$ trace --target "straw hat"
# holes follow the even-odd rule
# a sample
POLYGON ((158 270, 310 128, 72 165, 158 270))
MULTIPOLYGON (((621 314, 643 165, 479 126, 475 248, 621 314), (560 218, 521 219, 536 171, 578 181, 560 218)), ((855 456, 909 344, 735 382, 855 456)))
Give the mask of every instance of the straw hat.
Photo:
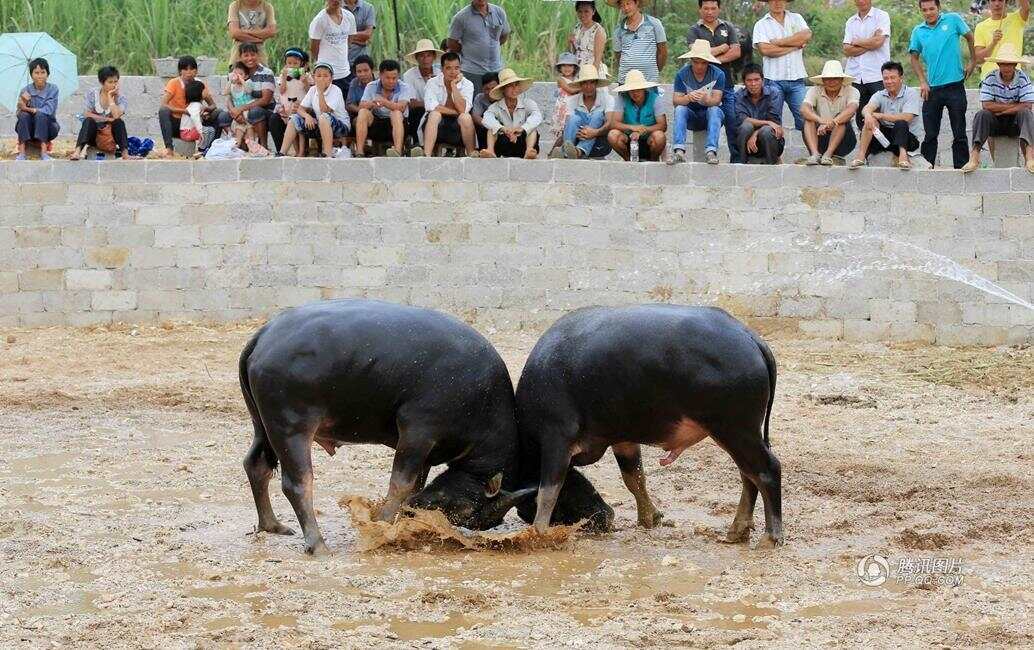
POLYGON ((1014 44, 1006 42, 1001 44, 998 49, 998 53, 994 56, 988 58, 987 61, 995 63, 1004 63, 1029 64, 1030 60, 1017 51, 1014 44))
POLYGON ((628 92, 635 90, 644 90, 657 87, 660 84, 647 81, 640 70, 634 69, 627 72, 625 83, 614 90, 619 93, 628 92))
POLYGON ((502 97, 502 91, 504 87, 514 84, 519 84, 519 92, 523 93, 532 85, 533 81, 527 78, 519 77, 512 69, 506 68, 499 73, 499 80, 498 85, 489 92, 490 98, 498 102, 502 97))
POLYGON ((405 56, 406 61, 415 65, 417 64, 416 55, 423 52, 434 52, 436 58, 440 57, 444 52, 436 47, 434 43, 429 39, 424 38, 418 41, 414 50, 405 56))
POLYGON ((854 81, 853 77, 845 73, 839 60, 829 60, 826 61, 820 74, 810 78, 812 82, 821 83, 822 79, 833 78, 838 78, 843 79, 844 83, 850 84, 854 81))
POLYGON ((711 63, 720 65, 720 61, 711 54, 711 45, 706 39, 696 39, 692 45, 690 51, 678 57, 680 60, 693 59, 701 59, 711 63))
POLYGON ((605 81, 605 78, 600 75, 594 65, 590 64, 586 64, 581 67, 577 76, 573 82, 568 85, 575 89, 579 89, 582 82, 587 81, 605 81))
POLYGON ((555 65, 555 69, 558 73, 560 65, 574 65, 576 76, 580 67, 576 55, 570 52, 565 52, 560 54, 555 65))

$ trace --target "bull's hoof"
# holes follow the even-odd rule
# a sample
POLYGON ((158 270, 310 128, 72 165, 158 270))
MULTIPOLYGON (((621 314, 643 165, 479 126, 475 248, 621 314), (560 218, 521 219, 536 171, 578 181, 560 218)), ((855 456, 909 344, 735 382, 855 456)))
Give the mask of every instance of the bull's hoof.
POLYGON ((639 526, 647 529, 651 529, 661 524, 664 517, 663 511, 655 510, 651 513, 647 513, 639 516, 638 521, 639 526))
POLYGON ((784 545, 784 539, 782 534, 777 535, 773 535, 767 532, 758 543, 757 548, 760 549, 772 549, 784 545))
POLYGON ((269 533, 279 535, 294 535, 295 531, 292 529, 278 522, 268 526, 260 526, 259 530, 269 533))
POLYGON ((332 553, 331 551, 322 540, 311 546, 307 546, 305 551, 307 555, 315 557, 329 557, 332 553))
POLYGON ((734 524, 728 531, 726 537, 725 542, 733 544, 748 543, 749 541, 751 528, 750 526, 738 526, 734 524))

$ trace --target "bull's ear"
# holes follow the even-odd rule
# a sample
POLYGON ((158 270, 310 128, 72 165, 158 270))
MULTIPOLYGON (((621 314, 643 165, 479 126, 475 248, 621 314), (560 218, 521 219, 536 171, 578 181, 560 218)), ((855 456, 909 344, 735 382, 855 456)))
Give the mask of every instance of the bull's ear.
POLYGON ((486 485, 485 490, 485 496, 489 498, 495 497, 499 492, 502 485, 503 475, 502 473, 498 473, 490 479, 486 485))

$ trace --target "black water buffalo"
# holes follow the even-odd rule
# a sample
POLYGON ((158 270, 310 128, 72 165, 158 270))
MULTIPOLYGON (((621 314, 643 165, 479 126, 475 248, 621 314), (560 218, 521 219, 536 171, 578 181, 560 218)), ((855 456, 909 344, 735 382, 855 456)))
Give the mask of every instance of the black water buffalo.
POLYGON ((757 494, 760 489, 766 513, 766 544, 782 544, 780 465, 768 446, 768 428, 776 381, 776 362, 767 344, 748 328, 721 309, 663 305, 646 305, 621 308, 586 308, 562 317, 541 337, 529 356, 516 390, 517 420, 521 440, 523 483, 539 485, 537 500, 518 505, 519 514, 542 532, 552 523, 571 523, 585 517, 597 528, 608 528, 613 513, 583 476, 568 468, 596 463, 610 446, 613 450, 625 484, 636 499, 639 524, 652 528, 661 518, 646 490, 639 445, 657 446, 668 452, 659 464, 672 464, 684 450, 708 436, 729 453, 741 471, 742 491, 739 506, 728 535, 730 541, 747 541, 757 494))
POLYGON ((379 443, 396 449, 386 501, 378 517, 391 521, 404 503, 420 508, 441 510, 455 524, 478 530, 498 525, 517 501, 535 489, 514 493, 500 489, 517 481, 517 441, 512 384, 504 362, 490 343, 466 324, 436 311, 369 300, 338 300, 313 303, 284 312, 262 327, 244 348, 239 361, 240 385, 254 424, 254 441, 244 460, 258 513, 258 529, 279 534, 293 534, 274 517, 267 486, 278 461, 282 466, 282 487, 301 524, 308 553, 321 554, 328 551, 314 515, 311 448, 315 441, 331 455, 343 444, 379 443), (446 463, 449 467, 425 487, 430 466, 446 463))

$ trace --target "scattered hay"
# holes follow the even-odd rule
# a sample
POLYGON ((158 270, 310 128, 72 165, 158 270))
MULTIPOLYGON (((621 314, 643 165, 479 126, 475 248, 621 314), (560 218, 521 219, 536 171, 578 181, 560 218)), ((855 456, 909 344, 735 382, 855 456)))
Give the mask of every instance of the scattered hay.
POLYGON ((950 545, 952 541, 952 537, 947 534, 939 532, 920 532, 911 527, 903 530, 895 537, 895 541, 903 547, 918 550, 938 550, 946 547, 950 545))
POLYGON ((864 409, 876 409, 878 405, 876 400, 870 397, 863 397, 836 393, 820 395, 808 393, 802 397, 807 400, 820 405, 833 405, 864 409))
POLYGON ((353 525, 359 535, 359 551, 366 552, 387 546, 408 549, 420 548, 432 544, 457 550, 494 550, 521 551, 561 547, 573 540, 581 525, 551 527, 546 535, 540 535, 530 526, 518 531, 501 533, 467 532, 453 526, 441 512, 408 509, 392 523, 377 521, 372 517, 377 504, 366 498, 355 496, 346 496, 339 499, 339 505, 348 510, 353 525))

